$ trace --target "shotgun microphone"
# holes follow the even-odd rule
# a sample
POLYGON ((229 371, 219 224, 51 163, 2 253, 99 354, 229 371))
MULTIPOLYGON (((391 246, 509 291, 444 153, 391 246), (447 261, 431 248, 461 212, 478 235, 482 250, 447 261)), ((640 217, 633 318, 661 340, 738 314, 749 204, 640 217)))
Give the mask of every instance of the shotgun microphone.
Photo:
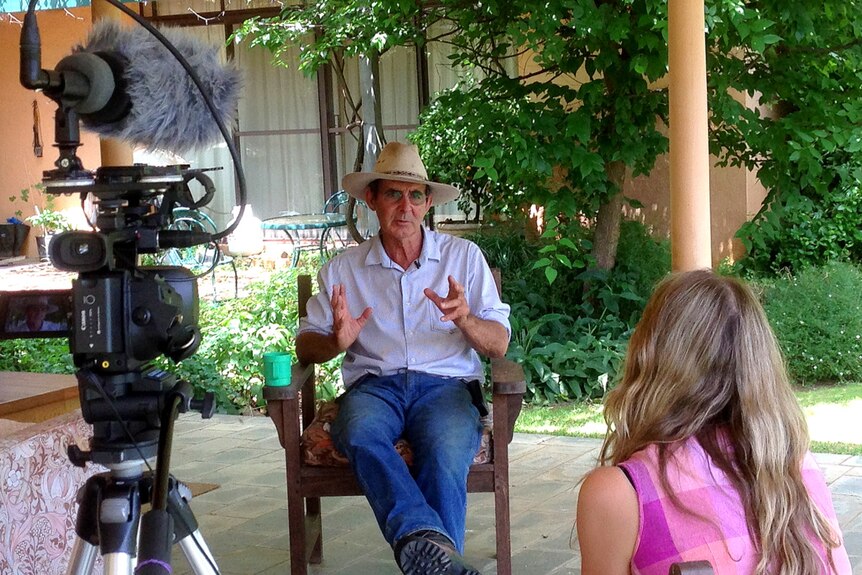
MULTIPOLYGON (((105 19, 94 26, 86 41, 58 63, 55 70, 33 70, 32 58, 34 39, 25 42, 26 30, 22 31, 22 60, 21 81, 26 87, 43 89, 48 96, 76 112, 85 128, 102 136, 117 139, 153 150, 167 150, 179 153, 213 144, 222 137, 219 129, 195 84, 171 52, 147 30, 139 27, 130 28, 105 19), (37 82, 28 82, 28 75, 37 75, 37 82)), ((178 29, 166 28, 161 31, 197 73, 214 104, 217 114, 227 126, 233 121, 241 85, 240 73, 232 64, 221 62, 217 46, 204 42, 178 29)), ((38 51, 38 32, 35 41, 38 51)))
POLYGON ((137 253, 149 253, 161 247, 181 247, 222 239, 234 230, 244 210, 246 195, 245 175, 227 126, 234 121, 241 84, 240 73, 232 63, 222 61, 219 48, 177 28, 158 30, 119 0, 106 0, 144 27, 125 27, 110 19, 95 24, 85 43, 78 46, 52 69, 41 68, 41 43, 35 12, 37 0, 30 0, 23 20, 20 44, 20 82, 25 88, 42 91, 59 105, 55 114, 55 145, 60 153, 53 170, 43 172, 43 181, 49 193, 80 193, 82 200, 92 193, 99 200, 96 228, 121 237, 122 264, 135 259, 137 253), (241 208, 237 221, 216 234, 168 233, 158 238, 176 205, 198 208, 204 201, 186 202, 188 166, 149 167, 141 164, 125 167, 102 167, 94 173, 85 169, 76 151, 80 144, 79 124, 103 137, 117 139, 145 149, 181 153, 224 140, 236 168, 236 180, 241 208), (164 196, 156 214, 153 209, 158 196, 164 196), (134 241, 127 240, 128 230, 137 230, 134 241))

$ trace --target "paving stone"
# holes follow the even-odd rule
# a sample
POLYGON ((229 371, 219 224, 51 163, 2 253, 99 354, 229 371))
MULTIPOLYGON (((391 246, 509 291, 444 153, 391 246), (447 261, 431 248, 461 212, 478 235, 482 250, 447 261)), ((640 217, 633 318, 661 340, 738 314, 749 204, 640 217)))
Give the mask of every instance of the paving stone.
POLYGON ((833 493, 848 494, 862 497, 862 477, 857 477, 844 475, 836 480, 830 485, 830 489, 833 493))
MULTIPOLYGON (((283 454, 270 421, 262 417, 215 416, 212 420, 201 420, 193 414, 182 414, 178 420, 173 457, 174 475, 184 481, 219 483, 218 488, 193 499, 191 504, 203 535, 224 575, 283 575, 290 572, 283 454)), ((580 476, 594 466, 600 440, 520 434, 515 434, 511 447, 511 496, 513 573, 517 575, 579 575, 579 558, 576 542, 571 541, 580 476)), ((309 568, 309 575, 397 575, 399 571, 363 497, 323 498, 324 563, 309 568)), ((815 454, 829 483, 855 575, 862 575, 862 458, 830 454, 815 454)), ((496 575, 493 494, 469 494, 465 556, 485 575, 496 575)), ((192 573, 178 546, 173 551, 175 574, 184 575, 192 573)))

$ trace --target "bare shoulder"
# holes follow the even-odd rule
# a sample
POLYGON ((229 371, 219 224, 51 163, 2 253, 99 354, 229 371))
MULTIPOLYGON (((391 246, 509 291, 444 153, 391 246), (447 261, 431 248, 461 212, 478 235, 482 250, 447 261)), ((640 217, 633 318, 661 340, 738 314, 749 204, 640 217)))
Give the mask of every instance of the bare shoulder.
POLYGON ((589 472, 584 480, 580 491, 579 500, 586 499, 586 503, 601 505, 603 501, 619 502, 619 498, 630 495, 633 502, 637 504, 636 494, 632 486, 622 469, 616 466, 604 466, 596 468, 589 472))
POLYGON ((576 519, 578 538, 582 560, 581 574, 627 575, 630 571, 630 564, 634 551, 639 530, 639 515, 637 495, 632 485, 619 467, 599 467, 589 473, 582 485, 579 493, 576 519))

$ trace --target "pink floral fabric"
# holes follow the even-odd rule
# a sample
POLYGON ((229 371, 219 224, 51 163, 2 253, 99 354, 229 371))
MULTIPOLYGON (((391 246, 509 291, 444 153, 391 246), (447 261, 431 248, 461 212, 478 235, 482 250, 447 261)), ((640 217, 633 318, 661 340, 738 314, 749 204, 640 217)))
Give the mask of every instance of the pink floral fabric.
POLYGON ((0 437, 0 573, 7 575, 57 575, 65 573, 75 538, 74 524, 77 513, 76 492, 96 470, 91 464, 84 469, 73 466, 66 456, 67 447, 73 443, 85 448, 92 431, 80 416, 80 410, 39 423, 35 423, 0 437))

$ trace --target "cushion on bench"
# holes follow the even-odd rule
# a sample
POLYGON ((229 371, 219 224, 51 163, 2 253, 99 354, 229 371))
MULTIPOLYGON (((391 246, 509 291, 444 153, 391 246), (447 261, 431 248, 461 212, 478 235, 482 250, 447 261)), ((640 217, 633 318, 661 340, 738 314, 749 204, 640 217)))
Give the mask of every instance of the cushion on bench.
MULTIPOLYGON (((328 401, 321 404, 313 421, 303 432, 301 443, 301 451, 304 463, 314 466, 349 466, 347 458, 335 448, 330 434, 331 424, 337 416, 340 405, 334 401, 328 401)), ((488 463, 491 459, 491 451, 490 447, 492 423, 490 415, 482 419, 483 431, 481 442, 473 461, 474 464, 488 463)), ((408 465, 412 465, 413 457, 412 451, 408 442, 403 438, 396 441, 395 448, 408 465)))

